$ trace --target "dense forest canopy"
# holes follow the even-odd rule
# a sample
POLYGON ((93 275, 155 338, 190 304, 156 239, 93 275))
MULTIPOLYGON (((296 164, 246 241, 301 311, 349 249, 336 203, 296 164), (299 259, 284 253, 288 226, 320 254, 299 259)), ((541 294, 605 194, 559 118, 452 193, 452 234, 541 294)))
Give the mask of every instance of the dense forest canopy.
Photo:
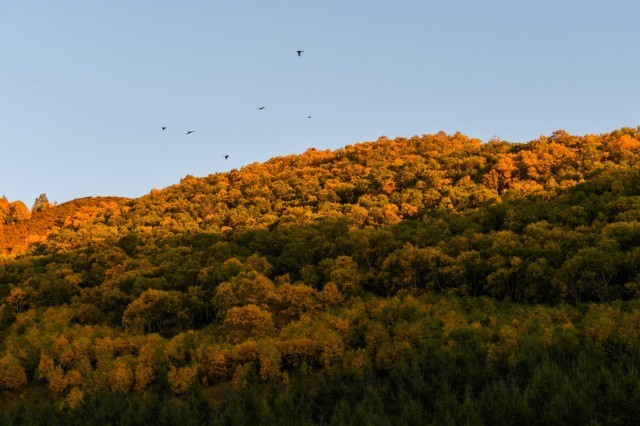
POLYGON ((637 300, 640 290, 640 129, 624 128, 607 134, 574 136, 561 130, 528 143, 483 142, 460 134, 435 134, 357 144, 334 151, 314 150, 200 178, 187 176, 178 184, 135 199, 90 197, 55 206, 37 200, 31 212, 22 202, 0 201, 0 393, 25 419, 37 411, 23 411, 16 397, 45 394, 52 403, 50 415, 76 416, 79 423, 99 414, 100 401, 122 404, 117 395, 134 395, 142 408, 182 400, 177 416, 203 404, 212 408, 198 423, 223 421, 253 412, 269 424, 302 400, 308 401, 294 416, 302 421, 347 423, 366 418, 374 422, 400 418, 409 425, 416 419, 435 423, 538 423, 541 408, 545 424, 581 419, 580 423, 637 420, 640 395, 640 313, 637 300), (593 389, 604 389, 609 397, 602 401, 593 389), (497 421, 495 416, 507 409, 510 417, 497 421))

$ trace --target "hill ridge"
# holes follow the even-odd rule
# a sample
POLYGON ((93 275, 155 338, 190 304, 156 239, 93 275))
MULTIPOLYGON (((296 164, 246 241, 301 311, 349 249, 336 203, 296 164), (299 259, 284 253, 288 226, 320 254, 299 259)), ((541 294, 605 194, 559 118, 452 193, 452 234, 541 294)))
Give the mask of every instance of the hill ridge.
POLYGON ((80 214, 75 215, 75 225, 64 221, 73 217, 73 212, 64 220, 43 220, 47 215, 34 215, 34 219, 4 228, 4 239, 0 244, 5 253, 22 254, 30 244, 44 240, 54 227, 74 229, 82 223, 93 224, 97 219, 114 234, 124 229, 161 236, 170 233, 189 231, 227 232, 248 227, 266 227, 285 223, 302 224, 329 217, 346 217, 353 226, 389 226, 406 219, 417 219, 436 209, 464 213, 488 202, 498 202, 504 198, 530 196, 549 199, 604 170, 638 163, 640 132, 638 128, 623 128, 612 132, 596 135, 574 136, 560 130, 527 143, 514 143, 496 140, 483 143, 458 132, 452 135, 444 133, 391 139, 382 137, 375 141, 358 143, 334 150, 320 150, 310 148, 301 154, 274 157, 262 163, 252 163, 238 169, 197 178, 189 174, 175 184, 134 199, 99 197, 88 197, 64 203, 53 210, 60 212, 94 203, 91 214, 82 219, 80 214), (104 216, 96 206, 112 202, 112 213, 104 216))

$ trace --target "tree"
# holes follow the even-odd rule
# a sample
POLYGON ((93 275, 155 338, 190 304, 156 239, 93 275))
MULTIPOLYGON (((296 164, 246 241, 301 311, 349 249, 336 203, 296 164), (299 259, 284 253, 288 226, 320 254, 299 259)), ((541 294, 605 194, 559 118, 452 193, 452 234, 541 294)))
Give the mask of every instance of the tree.
POLYGON ((233 342, 237 343, 252 338, 259 338, 268 336, 275 330, 271 313, 262 309, 256 305, 251 304, 241 307, 233 307, 227 311, 223 324, 223 328, 228 334, 229 339, 233 342))
POLYGON ((48 377, 49 388, 59 395, 63 393, 67 389, 68 385, 68 379, 65 375, 63 369, 58 365, 53 371, 51 371, 48 377))
POLYGON ((358 264, 349 256, 340 256, 334 259, 326 259, 322 261, 320 265, 324 270, 324 274, 330 283, 335 283, 341 292, 348 295, 353 295, 359 293, 361 290, 360 286, 363 280, 363 274, 359 269, 358 264))
POLYGON ((32 213, 43 211, 50 208, 51 206, 47 197, 45 193, 41 193, 36 199, 31 210, 32 213))
POLYGON ((119 390, 124 392, 128 392, 132 387, 134 383, 134 373, 131 368, 126 362, 122 361, 115 362, 115 364, 108 377, 108 380, 111 390, 119 390))
POLYGON ((191 322, 191 318, 186 297, 183 293, 173 291, 169 292, 160 290, 149 289, 141 294, 138 298, 128 305, 123 314, 122 322, 124 326, 135 331, 156 332, 164 336, 169 336, 177 333, 189 327, 191 322))
POLYGON ((576 301, 597 300, 602 302, 619 296, 623 288, 615 279, 620 273, 624 263, 624 256, 615 241, 606 238, 593 247, 586 247, 581 249, 563 264, 562 269, 566 281, 574 283, 570 289, 576 301))
POLYGON ((10 354, 6 354, 4 357, 0 358, 0 389, 13 391, 22 389, 27 383, 27 377, 24 370, 16 358, 10 354))
POLYGON ((408 242, 403 248, 392 253, 386 258, 382 265, 381 277, 385 280, 385 284, 391 291, 406 290, 414 292, 421 290, 430 290, 441 291, 464 273, 461 268, 455 266, 454 259, 435 247, 418 248, 408 242))
POLYGON ((0 196, 0 225, 6 223, 6 219, 9 213, 10 205, 9 201, 7 200, 6 196, 2 196, 1 198, 0 196))
POLYGON ((24 203, 21 201, 15 201, 9 204, 9 208, 5 218, 5 224, 14 223, 29 220, 31 217, 31 213, 24 203))
POLYGON ((216 288, 212 302, 213 306, 218 310, 219 315, 223 315, 230 307, 252 304, 266 309, 275 302, 278 298, 273 282, 257 271, 251 271, 247 272, 243 272, 233 277, 228 281, 222 283, 216 288))
POLYGON ((228 349, 221 349, 209 346, 199 350, 198 362, 204 376, 207 381, 212 382, 228 378, 232 372, 231 359, 231 351, 228 349))
POLYGON ((28 295, 21 287, 15 287, 11 289, 9 296, 8 295, 6 299, 8 303, 12 305, 16 314, 21 313, 28 305, 28 295))
POLYGON ((292 321, 297 320, 303 315, 309 313, 314 313, 320 310, 322 306, 320 301, 318 292, 309 286, 302 284, 292 285, 287 283, 279 286, 277 290, 279 296, 278 309, 283 325, 292 321))
POLYGON ((197 379, 197 367, 193 366, 188 366, 176 368, 171 365, 168 375, 169 384, 172 391, 176 394, 182 394, 188 391, 197 379))

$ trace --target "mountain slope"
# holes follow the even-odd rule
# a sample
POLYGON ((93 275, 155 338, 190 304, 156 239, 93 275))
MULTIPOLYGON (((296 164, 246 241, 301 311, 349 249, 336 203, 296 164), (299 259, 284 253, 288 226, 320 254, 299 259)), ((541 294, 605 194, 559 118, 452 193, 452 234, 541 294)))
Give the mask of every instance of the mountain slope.
MULTIPOLYGON (((390 140, 383 137, 375 142, 358 144, 334 151, 308 150, 305 154, 274 158, 262 164, 251 164, 241 169, 202 178, 186 177, 178 184, 125 203, 123 199, 97 199, 81 203, 93 203, 92 207, 77 207, 92 210, 85 219, 97 217, 100 209, 121 206, 117 214, 109 213, 101 222, 119 233, 126 231, 163 236, 189 231, 219 232, 285 224, 301 225, 328 218, 346 217, 353 226, 388 226, 406 219, 422 218, 439 209, 466 214, 484 203, 527 196, 549 199, 602 171, 636 166, 640 159, 640 131, 626 128, 602 135, 572 136, 563 131, 523 144, 492 141, 486 144, 459 134, 449 136, 443 133, 390 140)), ((54 225, 64 227, 64 220, 75 213, 58 210, 56 219, 48 215, 34 215, 32 222, 25 222, 14 228, 11 244, 27 245, 30 234, 38 235, 37 241, 54 225)), ((2 246, 6 252, 10 243, 6 240, 2 246)), ((73 210, 77 202, 66 203, 73 210)))
POLYGON ((84 202, 78 201, 66 216, 52 209, 55 220, 42 217, 10 225, 27 236, 38 222, 49 235, 20 255, 0 257, 0 396, 10 401, 33 401, 15 413, 82 423, 102 423, 108 415, 151 416, 164 406, 177 416, 211 424, 293 417, 300 423, 392 423, 401 418, 410 423, 498 423, 505 415, 519 423, 563 424, 597 418, 607 423, 631 424, 640 406, 640 338, 640 129, 623 129, 606 134, 578 137, 559 132, 524 145, 495 141, 484 144, 461 135, 432 135, 359 144, 332 152, 311 151, 202 178, 186 177, 180 183, 133 200, 87 200, 85 220, 72 220, 84 202), (42 399, 51 401, 50 409, 40 408, 42 399))
POLYGON ((120 197, 86 197, 34 212, 30 215, 29 219, 17 221, 4 225, 0 224, 0 254, 10 254, 14 255, 24 253, 31 244, 45 240, 50 233, 57 232, 61 229, 76 230, 84 223, 95 220, 99 216, 115 210, 117 206, 122 204, 128 199, 120 197))
POLYGON ((188 176, 178 184, 130 202, 131 210, 111 224, 160 236, 190 230, 218 232, 227 230, 271 226, 277 223, 305 224, 325 218, 346 217, 353 226, 387 226, 405 219, 421 218, 438 209, 464 214, 487 202, 517 197, 530 196, 549 199, 593 175, 606 170, 636 166, 640 158, 640 133, 633 129, 624 129, 608 134, 577 137, 561 131, 523 145, 496 141, 485 144, 460 134, 449 136, 441 134, 391 140, 382 138, 376 142, 353 145, 333 152, 310 150, 301 155, 275 158, 263 164, 252 164, 241 169, 200 178, 188 176))

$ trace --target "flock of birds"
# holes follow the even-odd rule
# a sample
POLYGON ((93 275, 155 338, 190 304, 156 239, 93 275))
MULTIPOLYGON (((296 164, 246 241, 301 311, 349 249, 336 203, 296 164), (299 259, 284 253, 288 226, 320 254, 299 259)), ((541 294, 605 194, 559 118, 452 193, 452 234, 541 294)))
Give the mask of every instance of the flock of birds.
MULTIPOLYGON (((301 57, 304 52, 303 50, 297 50, 296 52, 298 57, 301 57)), ((188 130, 187 129, 186 134, 187 135, 191 134, 195 132, 194 130, 188 130)), ((264 110, 266 106, 259 106, 261 107, 257 107, 257 110, 264 110)), ((222 157, 226 160, 230 157, 227 153, 222 157)), ((162 126, 160 130, 164 131, 168 128, 166 126, 162 126)), ((310 119, 313 117, 311 115, 307 115, 307 118, 310 119)))

